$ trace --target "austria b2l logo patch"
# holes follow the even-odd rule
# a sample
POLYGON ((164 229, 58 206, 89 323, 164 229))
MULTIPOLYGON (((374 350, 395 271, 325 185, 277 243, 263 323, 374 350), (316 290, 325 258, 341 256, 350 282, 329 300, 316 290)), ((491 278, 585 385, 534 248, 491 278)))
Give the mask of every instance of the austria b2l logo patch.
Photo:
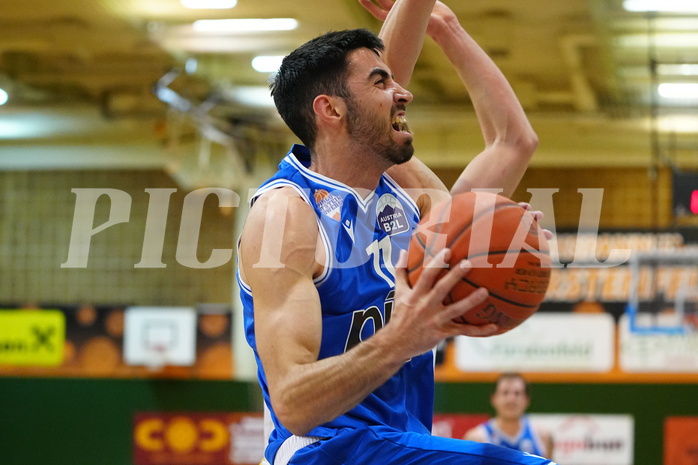
POLYGON ((377 221, 380 229, 389 235, 394 235, 405 232, 409 230, 409 226, 404 209, 396 197, 390 194, 385 194, 381 196, 376 205, 376 209, 377 221))

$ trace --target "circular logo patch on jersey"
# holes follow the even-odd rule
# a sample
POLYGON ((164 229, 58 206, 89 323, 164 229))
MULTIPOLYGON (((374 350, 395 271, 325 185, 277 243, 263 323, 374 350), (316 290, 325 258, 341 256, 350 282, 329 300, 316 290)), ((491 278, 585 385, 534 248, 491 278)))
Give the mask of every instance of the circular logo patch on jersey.
POLYGON ((319 210, 323 212, 326 215, 338 221, 341 219, 341 210, 343 203, 342 197, 331 193, 324 189, 317 189, 314 193, 315 202, 319 210))

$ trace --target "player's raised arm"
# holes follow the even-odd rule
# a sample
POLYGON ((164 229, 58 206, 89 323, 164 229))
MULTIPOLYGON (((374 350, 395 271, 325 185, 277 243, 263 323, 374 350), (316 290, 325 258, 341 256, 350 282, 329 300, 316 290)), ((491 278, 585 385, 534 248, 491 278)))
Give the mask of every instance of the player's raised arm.
POLYGON ((474 188, 503 188, 503 194, 508 197, 512 195, 524 173, 538 144, 538 140, 513 90, 503 74, 490 58, 462 27, 453 12, 441 2, 437 1, 431 19, 428 33, 442 49, 463 82, 472 100, 481 128, 485 143, 485 148, 466 168, 450 191, 456 193, 468 191, 474 188))
POLYGON ((384 21, 379 34, 385 45, 383 59, 393 72, 395 80, 403 87, 407 87, 411 79, 415 64, 421 51, 429 22, 430 16, 436 0, 401 0, 396 2, 392 0, 375 0, 376 4, 369 0, 359 0, 362 5, 377 18, 384 21))
MULTIPOLYGON (((462 81, 472 100, 481 128, 485 145, 484 150, 469 164, 451 189, 452 194, 470 191, 475 188, 502 188, 505 196, 511 196, 524 173, 538 144, 538 140, 517 98, 505 77, 495 64, 463 28, 452 10, 443 3, 437 0, 429 17, 426 32, 442 49, 462 81)), ((368 5, 368 0, 359 0, 378 19, 387 19, 380 33, 386 44, 385 61, 394 71, 397 81, 404 85, 410 79, 416 57, 421 48, 421 25, 425 15, 423 11, 432 0, 398 0, 393 4, 392 0, 376 0, 377 4, 368 5)), ((413 171, 424 171, 426 167, 418 163, 411 163, 392 168, 390 174, 397 178, 406 179, 407 187, 415 187, 413 181, 429 182, 425 187, 439 187, 426 172, 418 174, 413 171)))

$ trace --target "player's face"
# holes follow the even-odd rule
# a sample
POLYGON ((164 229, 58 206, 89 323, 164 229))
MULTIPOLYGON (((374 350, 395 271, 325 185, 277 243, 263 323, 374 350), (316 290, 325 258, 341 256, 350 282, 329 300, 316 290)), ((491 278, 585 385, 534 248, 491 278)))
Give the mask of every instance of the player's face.
POLYGON ((393 80, 389 69, 376 54, 367 49, 360 49, 352 52, 349 57, 349 70, 348 85, 352 96, 347 101, 347 131, 360 150, 370 150, 393 165, 407 162, 413 155, 412 135, 407 125, 405 107, 412 99, 412 95, 393 80))
POLYGON ((529 404, 529 398, 525 390, 524 382, 518 378, 505 378, 499 382, 496 390, 491 399, 493 405, 499 417, 510 419, 514 419, 519 418, 523 415, 529 404))

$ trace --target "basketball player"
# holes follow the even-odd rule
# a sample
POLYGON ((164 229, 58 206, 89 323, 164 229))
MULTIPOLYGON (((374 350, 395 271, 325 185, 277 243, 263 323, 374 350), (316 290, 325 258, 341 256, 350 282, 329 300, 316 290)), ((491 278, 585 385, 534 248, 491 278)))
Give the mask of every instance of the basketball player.
POLYGON ((541 456, 551 457, 553 450, 553 441, 550 432, 538 425, 534 425, 524 414, 530 403, 530 396, 527 382, 519 373, 504 373, 496 380, 495 389, 490 399, 496 413, 495 417, 465 433, 464 439, 493 444, 502 446, 541 456))
POLYGON ((427 30, 453 63, 471 95, 482 126, 486 148, 470 163, 451 190, 452 195, 479 187, 500 187, 509 196, 523 175, 538 141, 504 76, 461 27, 451 9, 433 0, 382 1, 369 7, 379 15, 391 11, 381 32, 386 44, 367 30, 331 32, 304 44, 285 58, 271 88, 278 112, 304 145, 295 145, 279 166, 279 171, 254 194, 239 243, 238 274, 244 310, 246 337, 257 358, 259 382, 274 425, 264 456, 271 465, 310 464, 547 464, 548 460, 488 444, 431 436, 434 387, 432 350, 441 340, 455 335, 488 336, 497 331, 497 325, 473 326, 453 323, 452 319, 486 299, 487 291, 482 288, 460 302, 444 305, 446 293, 469 271, 465 261, 437 281, 447 250, 436 255, 413 288, 408 287, 405 266, 410 234, 432 203, 448 197, 449 189, 413 155, 412 135, 408 129, 406 108, 413 96, 400 84, 408 82, 427 30))

